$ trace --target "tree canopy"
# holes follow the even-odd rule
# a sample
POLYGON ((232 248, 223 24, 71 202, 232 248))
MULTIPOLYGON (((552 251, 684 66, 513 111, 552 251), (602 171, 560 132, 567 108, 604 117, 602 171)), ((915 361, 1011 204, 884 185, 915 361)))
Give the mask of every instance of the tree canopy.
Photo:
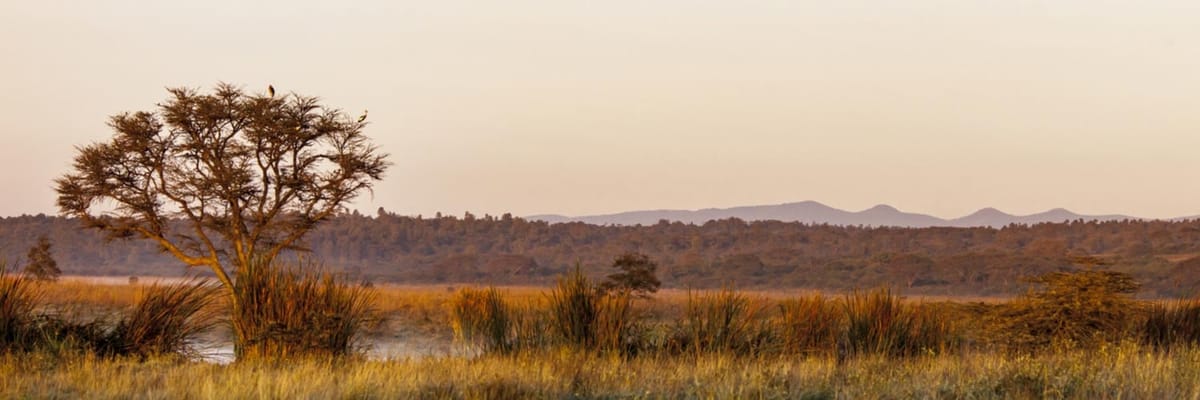
POLYGON ((146 238, 189 266, 209 266, 224 284, 232 285, 223 265, 244 266, 256 258, 271 260, 283 251, 298 248, 297 243, 310 229, 344 209, 344 205, 379 181, 390 164, 363 133, 367 114, 355 118, 337 109, 322 105, 318 98, 298 95, 253 94, 223 82, 207 93, 187 88, 168 88, 169 98, 154 111, 127 112, 112 116, 107 124, 115 131, 111 141, 79 147, 71 171, 55 181, 60 211, 108 234, 109 238, 146 238))

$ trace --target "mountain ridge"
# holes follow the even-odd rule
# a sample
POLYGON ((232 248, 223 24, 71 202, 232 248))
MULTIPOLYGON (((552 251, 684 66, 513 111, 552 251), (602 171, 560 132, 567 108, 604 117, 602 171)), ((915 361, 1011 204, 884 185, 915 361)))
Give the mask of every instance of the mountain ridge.
MULTIPOLYGON (((701 224, 713 220, 736 218, 748 221, 768 220, 849 226, 880 226, 914 228, 939 227, 1001 227, 1013 224, 1053 223, 1078 220, 1091 221, 1147 220, 1151 219, 1118 214, 1094 215, 1079 214, 1063 208, 1054 208, 1043 212, 1025 215, 1011 214, 992 207, 985 207, 962 217, 946 219, 926 214, 902 211, 888 204, 881 204, 859 211, 848 211, 829 206, 816 201, 803 201, 769 205, 741 206, 726 208, 707 208, 694 210, 665 209, 628 211, 619 213, 577 216, 567 216, 555 214, 530 215, 524 218, 554 223, 581 222, 598 225, 651 225, 663 220, 674 222, 701 224)), ((1194 216, 1168 219, 1174 221, 1194 219, 1194 216)))

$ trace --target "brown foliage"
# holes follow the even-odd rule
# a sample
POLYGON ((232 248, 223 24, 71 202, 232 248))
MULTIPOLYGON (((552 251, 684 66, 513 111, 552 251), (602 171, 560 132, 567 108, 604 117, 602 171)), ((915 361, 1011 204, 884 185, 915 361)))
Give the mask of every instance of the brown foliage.
POLYGON ((221 266, 223 260, 233 260, 239 266, 246 266, 253 257, 272 258, 282 250, 295 248, 297 240, 319 223, 335 215, 343 205, 380 179, 389 164, 363 134, 364 118, 355 119, 338 110, 325 107, 315 97, 248 94, 236 86, 221 83, 209 94, 186 88, 169 89, 170 97, 155 110, 113 115, 108 123, 115 133, 111 141, 79 147, 71 172, 56 180, 57 203, 62 213, 82 220, 86 225, 106 232, 110 238, 144 238, 190 266, 209 266, 227 287, 233 285, 221 266), (98 215, 97 205, 115 204, 112 214, 98 215))
POLYGON ((1110 271, 1085 270, 1074 272, 1052 272, 1028 279, 1035 287, 1000 310, 998 322, 1005 342, 1013 349, 1019 351, 1032 351, 1049 347, 1053 345, 1069 347, 1089 347, 1117 341, 1128 333, 1139 312, 1139 305, 1130 296, 1140 285, 1128 274, 1110 271))

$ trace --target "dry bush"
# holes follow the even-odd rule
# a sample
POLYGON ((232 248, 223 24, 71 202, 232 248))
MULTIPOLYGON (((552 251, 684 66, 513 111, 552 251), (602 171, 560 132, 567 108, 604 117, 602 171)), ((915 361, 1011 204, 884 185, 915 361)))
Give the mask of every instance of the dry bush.
POLYGON ((366 328, 380 319, 372 306, 374 292, 371 288, 347 284, 335 278, 332 274, 302 273, 274 264, 257 263, 237 271, 233 294, 235 298, 231 320, 235 337, 235 350, 238 360, 266 358, 271 359, 313 356, 345 356, 355 354, 357 341, 366 328))
POLYGON ((1139 304, 1129 296, 1140 286, 1127 274, 1110 271, 1085 270, 1076 272, 1053 272, 1027 280, 1037 286, 1013 301, 1000 308, 997 321, 1002 339, 1010 350, 1021 352, 1033 352, 1052 347, 1092 347, 1105 343, 1113 343, 1128 335, 1139 312, 1139 304))

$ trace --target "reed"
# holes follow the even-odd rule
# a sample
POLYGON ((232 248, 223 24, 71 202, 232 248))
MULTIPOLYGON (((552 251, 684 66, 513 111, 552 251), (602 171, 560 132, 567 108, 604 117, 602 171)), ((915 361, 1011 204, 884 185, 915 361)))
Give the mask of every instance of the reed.
POLYGON ((1160 350, 1170 351, 1176 348, 1200 345, 1200 299, 1184 299, 1165 304, 1161 303, 1154 303, 1148 306, 1144 322, 1142 326, 1142 342, 1160 350))
POLYGON ((39 318, 35 313, 42 294, 38 282, 22 274, 9 273, 6 262, 0 261, 0 343, 3 347, 0 351, 24 350, 30 348, 35 342, 39 335, 37 323, 39 318))
POLYGON ((239 269, 235 276, 231 322, 235 337, 235 353, 238 360, 265 359, 280 359, 317 356, 341 357, 357 354, 357 342, 367 327, 380 320, 372 306, 374 293, 373 289, 362 285, 351 285, 339 280, 329 273, 299 272, 292 268, 263 263, 254 263, 246 268, 239 269))

